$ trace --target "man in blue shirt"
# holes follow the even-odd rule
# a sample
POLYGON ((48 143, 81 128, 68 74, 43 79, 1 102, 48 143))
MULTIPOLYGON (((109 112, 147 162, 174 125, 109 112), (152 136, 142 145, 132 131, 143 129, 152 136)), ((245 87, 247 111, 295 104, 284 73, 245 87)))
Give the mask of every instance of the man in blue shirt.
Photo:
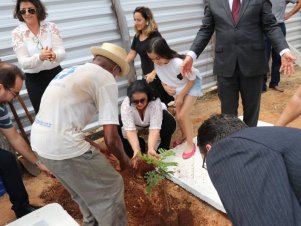
MULTIPOLYGON (((47 173, 50 173, 46 166, 39 161, 26 142, 13 126, 5 103, 11 101, 18 96, 23 84, 24 76, 22 71, 17 66, 4 62, 0 62, 0 132, 3 134, 14 149, 30 162, 36 165, 41 170, 47 173)), ((17 219, 35 210, 40 207, 31 205, 29 202, 28 195, 24 186, 20 172, 15 157, 12 153, 0 148, 0 177, 1 177, 5 188, 9 196, 9 198, 12 204, 12 210, 15 212, 17 219)))

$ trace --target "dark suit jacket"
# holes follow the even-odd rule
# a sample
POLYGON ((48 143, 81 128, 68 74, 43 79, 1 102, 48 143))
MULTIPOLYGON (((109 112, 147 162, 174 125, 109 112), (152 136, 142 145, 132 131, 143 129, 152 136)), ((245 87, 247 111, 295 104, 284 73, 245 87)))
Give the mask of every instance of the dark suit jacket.
POLYGON ((281 127, 258 127, 256 128, 246 128, 227 137, 214 144, 207 155, 207 167, 209 175, 233 224, 239 226, 301 226, 301 130, 281 127))
POLYGON ((216 32, 216 40, 214 68, 214 73, 219 76, 230 77, 233 75, 237 61, 243 75, 248 77, 262 75, 268 72, 268 66, 265 54, 265 50, 263 38, 263 32, 266 32, 275 50, 280 53, 284 48, 289 48, 272 12, 270 0, 242 0, 242 3, 238 20, 237 25, 234 24, 228 0, 206 0, 203 23, 192 45, 191 50, 195 52, 197 56, 204 50, 215 30, 216 32))

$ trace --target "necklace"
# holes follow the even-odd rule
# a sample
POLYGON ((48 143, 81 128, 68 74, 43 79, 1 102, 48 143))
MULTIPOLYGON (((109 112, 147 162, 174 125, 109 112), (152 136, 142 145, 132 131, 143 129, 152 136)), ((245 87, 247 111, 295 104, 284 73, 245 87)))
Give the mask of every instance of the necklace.
POLYGON ((32 39, 33 41, 36 45, 37 49, 41 50, 42 48, 43 50, 43 47, 40 40, 40 29, 39 32, 36 36, 35 34, 34 37, 32 39))

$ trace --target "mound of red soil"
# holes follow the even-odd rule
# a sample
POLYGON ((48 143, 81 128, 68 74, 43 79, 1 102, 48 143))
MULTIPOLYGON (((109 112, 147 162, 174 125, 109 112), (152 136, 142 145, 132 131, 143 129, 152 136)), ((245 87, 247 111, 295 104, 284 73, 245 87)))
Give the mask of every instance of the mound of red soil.
MULTIPOLYGON (((141 164, 139 170, 135 171, 131 169, 123 171, 121 174, 124 178, 125 190, 125 201, 128 213, 128 218, 129 226, 135 226, 139 225, 150 226, 161 226, 193 225, 193 216, 189 208, 190 204, 184 200, 179 199, 174 197, 165 190, 165 185, 166 181, 162 181, 160 185, 154 188, 150 194, 146 194, 146 182, 144 176, 149 170, 153 170, 152 166, 145 164, 141 164)), ((59 182, 55 182, 46 190, 41 194, 41 198, 47 203, 51 203, 56 202, 62 205, 65 210, 75 219, 81 222, 82 218, 78 205, 72 200, 69 194, 59 182)))

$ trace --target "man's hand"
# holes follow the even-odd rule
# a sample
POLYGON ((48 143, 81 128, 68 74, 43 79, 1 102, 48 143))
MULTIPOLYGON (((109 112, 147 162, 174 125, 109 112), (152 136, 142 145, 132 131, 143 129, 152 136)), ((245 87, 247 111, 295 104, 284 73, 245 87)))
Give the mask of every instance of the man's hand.
POLYGON ((294 63, 296 59, 290 52, 287 52, 283 54, 281 58, 281 64, 280 73, 282 70, 284 74, 289 76, 294 73, 294 63))
POLYGON ((119 161, 120 165, 120 170, 122 171, 131 167, 131 160, 128 158, 124 158, 123 161, 119 161))
POLYGON ((181 67, 181 73, 183 76, 187 76, 191 74, 192 73, 192 69, 193 61, 192 57, 187 55, 184 60, 181 67))
POLYGON ((289 18, 292 16, 287 13, 285 13, 284 19, 285 21, 289 19, 289 18))
POLYGON ((43 172, 44 172, 49 176, 54 175, 52 173, 42 162, 38 161, 39 162, 35 165, 43 172))

